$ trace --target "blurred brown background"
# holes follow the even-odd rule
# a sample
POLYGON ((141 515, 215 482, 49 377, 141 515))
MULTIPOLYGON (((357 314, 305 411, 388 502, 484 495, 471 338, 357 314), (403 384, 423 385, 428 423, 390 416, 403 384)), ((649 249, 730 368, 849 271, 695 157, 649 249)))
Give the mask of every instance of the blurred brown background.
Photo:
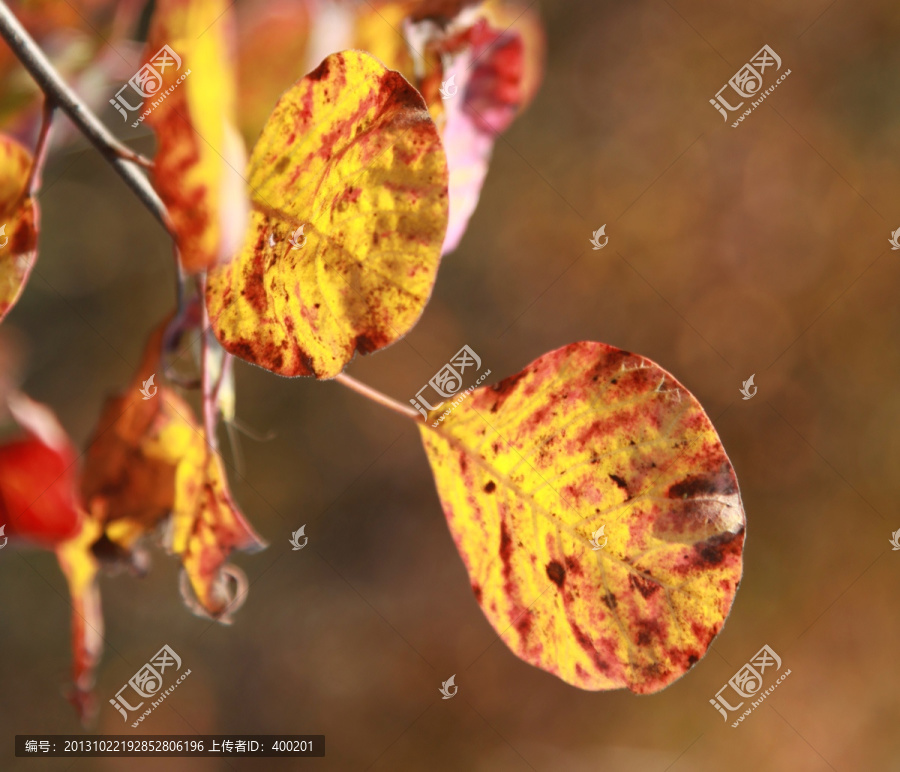
MULTIPOLYGON (((748 517, 744 580, 729 621, 705 658, 685 677, 657 696, 581 692, 519 661, 499 642, 478 607, 446 527, 416 430, 411 424, 335 384, 281 379, 249 366, 238 366, 238 416, 257 431, 278 433, 269 443, 242 439, 247 471, 231 485, 246 514, 272 546, 260 555, 236 557, 253 582, 248 600, 230 629, 192 617, 178 598, 176 563, 157 552, 150 577, 103 580, 108 649, 99 672, 100 733, 126 731, 107 699, 165 642, 180 653, 193 674, 139 730, 161 733, 325 733, 328 756, 314 761, 221 762, 214 760, 16 760, 11 753, 15 733, 81 731, 60 691, 69 673, 69 612, 64 583, 51 554, 7 549, 0 556, 0 747, 2 769, 141 770, 295 769, 458 770, 900 770, 898 659, 900 561, 887 540, 900 525, 898 353, 900 259, 887 240, 900 223, 900 7, 886 0, 736 3, 693 0, 541 3, 549 44, 546 79, 534 105, 498 144, 482 200, 459 250, 444 260, 433 298, 420 323, 404 342, 351 364, 348 372, 405 402, 464 343, 475 349, 497 379, 516 372, 537 356, 574 340, 600 340, 653 358, 692 390, 713 417, 737 472, 748 517), (707 702, 764 643, 778 651, 792 675, 735 730, 707 702), (738 129, 727 125, 707 101, 766 43, 793 73, 738 129), (288 535, 305 522, 309 546, 292 553, 288 535), (587 239, 606 222, 609 246, 593 252, 587 239), (454 672, 460 693, 444 702, 437 689, 454 672), (737 389, 754 372, 757 398, 743 402, 737 389)), ((54 155, 47 171, 39 265, 8 324, 22 335, 30 353, 26 390, 55 408, 78 443, 88 438, 105 395, 132 376, 146 333, 173 304, 170 247, 164 233, 95 153, 79 144, 54 155)))

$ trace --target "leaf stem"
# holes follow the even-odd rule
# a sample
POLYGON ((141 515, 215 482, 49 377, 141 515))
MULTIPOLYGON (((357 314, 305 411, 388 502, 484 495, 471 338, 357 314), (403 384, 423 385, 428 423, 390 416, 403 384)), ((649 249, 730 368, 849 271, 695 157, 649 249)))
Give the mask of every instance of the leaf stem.
POLYGON ((36 195, 41 185, 42 174, 46 159, 53 120, 55 113, 55 106, 50 98, 45 98, 42 108, 42 120, 34 152, 32 165, 26 187, 27 195, 32 197, 36 195))
POLYGON ((341 373, 334 378, 335 381, 360 394, 375 402, 419 423, 423 423, 424 419, 417 411, 405 405, 361 382, 348 375, 341 373))
POLYGON ((167 210, 148 180, 135 166, 140 157, 113 136, 110 132, 62 79, 33 39, 24 28, 6 4, 0 0, 0 33, 22 64, 29 72, 52 106, 61 109, 102 156, 117 172, 156 219, 172 234, 172 229, 167 210))
POLYGON ((198 284, 198 293, 200 297, 201 317, 201 399, 204 429, 208 449, 216 451, 218 446, 216 432, 218 413, 217 397, 218 383, 214 386, 211 379, 211 353, 209 341, 209 334, 210 330, 208 314, 204 300, 205 294, 205 275, 200 275, 197 280, 198 284))

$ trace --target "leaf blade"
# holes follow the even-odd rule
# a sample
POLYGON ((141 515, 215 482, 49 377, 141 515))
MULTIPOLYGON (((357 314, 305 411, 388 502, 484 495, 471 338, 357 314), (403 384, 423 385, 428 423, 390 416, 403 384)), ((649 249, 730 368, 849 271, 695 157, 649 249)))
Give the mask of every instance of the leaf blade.
POLYGON ((648 360, 598 343, 577 343, 539 358, 521 373, 497 385, 478 389, 443 421, 438 432, 426 425, 420 429, 448 522, 482 608, 500 637, 519 657, 581 688, 596 690, 626 687, 641 694, 663 689, 701 658, 726 618, 739 582, 745 520, 733 471, 711 423, 694 398, 666 372, 648 360), (601 524, 609 541, 603 550, 594 550, 589 539, 601 524))
POLYGON ((253 209, 249 236, 237 259, 210 272, 207 299, 211 323, 225 350, 283 376, 315 375, 321 379, 336 376, 357 352, 365 354, 395 342, 415 324, 429 298, 437 270, 447 218, 447 168, 440 141, 420 95, 397 73, 387 69, 367 53, 349 51, 331 56, 283 95, 253 150, 249 170, 253 209), (300 249, 292 247, 290 239, 302 225, 306 241, 300 249))
POLYGON ((2 321, 17 302, 27 282, 37 257, 38 218, 39 214, 37 201, 28 195, 27 187, 33 161, 30 152, 13 139, 5 135, 0 135, 0 230, 0 321, 2 321))

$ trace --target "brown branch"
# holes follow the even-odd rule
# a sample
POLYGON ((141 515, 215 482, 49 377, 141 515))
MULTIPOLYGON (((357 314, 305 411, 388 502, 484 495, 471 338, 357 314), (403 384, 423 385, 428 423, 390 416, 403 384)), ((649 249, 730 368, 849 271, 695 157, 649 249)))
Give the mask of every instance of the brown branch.
POLYGON ((26 187, 27 195, 32 197, 36 195, 41 185, 42 175, 50 142, 50 136, 55 112, 55 108, 49 99, 45 99, 42 108, 42 120, 36 145, 33 155, 32 165, 26 187))
POLYGON ((0 0, 0 34, 43 92, 51 109, 58 108, 64 112, 87 139, 113 167, 151 213, 172 234, 171 223, 166 209, 147 178, 136 168, 135 163, 143 162, 137 154, 114 137, 111 133, 62 79, 33 39, 24 28, 6 4, 0 0))

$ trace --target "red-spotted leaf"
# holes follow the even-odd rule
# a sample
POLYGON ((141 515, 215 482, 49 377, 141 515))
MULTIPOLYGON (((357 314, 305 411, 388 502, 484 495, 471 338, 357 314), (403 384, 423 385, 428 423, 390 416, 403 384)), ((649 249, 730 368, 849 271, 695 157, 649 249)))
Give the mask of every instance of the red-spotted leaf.
POLYGON ((445 254, 456 248, 477 205, 497 137, 505 131, 531 98, 536 88, 535 73, 539 73, 542 59, 542 37, 532 34, 524 38, 516 26, 505 23, 504 11, 508 11, 508 6, 485 6, 474 21, 469 17, 463 17, 446 32, 437 33, 431 24, 412 30, 424 40, 426 55, 439 63, 423 81, 422 88, 442 135, 450 169, 450 220, 443 250, 445 254))
POLYGON ((669 374, 645 358, 598 343, 576 343, 542 356, 520 373, 492 386, 478 389, 438 423, 439 408, 421 431, 450 529, 469 573, 475 595, 496 632, 519 657, 582 689, 601 690, 625 687, 637 693, 657 692, 682 675, 702 657, 728 615, 741 575, 745 520, 734 472, 713 426, 695 398, 669 374))
POLYGON ((157 0, 148 41, 147 56, 151 63, 151 71, 141 70, 141 87, 147 95, 139 121, 146 119, 157 135, 158 145, 153 174, 154 184, 167 206, 185 271, 196 273, 233 256, 244 237, 247 213, 247 189, 242 174, 247 154, 235 125, 235 111, 231 3, 226 0, 157 0))
POLYGON ((36 258, 38 215, 37 202, 29 196, 27 186, 32 164, 31 154, 16 141, 0 134, 0 321, 4 318, 17 301, 26 283, 36 258))
POLYGON ((339 374, 357 351, 364 354, 387 346, 405 334, 418 319, 430 295, 438 267, 447 220, 447 166, 441 143, 421 96, 403 77, 363 52, 350 51, 330 56, 281 97, 250 157, 249 180, 252 193, 251 231, 243 248, 233 261, 209 271, 206 301, 212 326, 223 347, 232 354, 282 375, 329 378, 339 374))

